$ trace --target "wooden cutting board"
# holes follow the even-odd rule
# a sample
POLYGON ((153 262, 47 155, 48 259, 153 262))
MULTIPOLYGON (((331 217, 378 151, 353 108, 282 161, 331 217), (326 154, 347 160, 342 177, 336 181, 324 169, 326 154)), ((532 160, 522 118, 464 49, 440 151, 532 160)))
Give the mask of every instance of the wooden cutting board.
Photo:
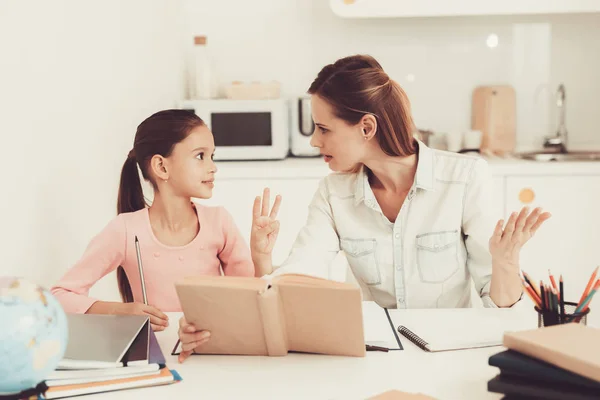
POLYGON ((480 150, 483 152, 492 153, 501 155, 514 152, 516 144, 516 97, 514 88, 509 85, 497 85, 493 86, 479 86, 473 91, 472 102, 472 129, 482 131, 482 140, 480 150))

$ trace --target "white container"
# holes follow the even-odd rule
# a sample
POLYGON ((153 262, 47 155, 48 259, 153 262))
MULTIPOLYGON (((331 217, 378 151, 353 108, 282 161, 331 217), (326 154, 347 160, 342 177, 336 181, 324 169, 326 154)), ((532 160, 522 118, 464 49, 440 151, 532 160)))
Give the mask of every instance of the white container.
POLYGON ((464 133, 463 142, 463 146, 465 149, 474 150, 480 149, 482 138, 482 132, 478 130, 469 130, 464 133))
POLYGON ((247 83, 235 81, 230 84, 225 86, 225 97, 229 99, 238 100, 252 100, 275 99, 280 98, 280 83, 275 81, 269 82, 255 82, 247 83))
POLYGON ((215 97, 216 89, 215 79, 214 78, 208 49, 206 36, 195 36, 194 41, 193 54, 192 58, 193 64, 193 75, 192 84, 190 88, 190 97, 193 99, 209 99, 215 97))
POLYGON ((451 131, 447 133, 446 134, 446 138, 447 150, 452 152, 456 152, 460 151, 463 147, 463 133, 460 131, 451 131))

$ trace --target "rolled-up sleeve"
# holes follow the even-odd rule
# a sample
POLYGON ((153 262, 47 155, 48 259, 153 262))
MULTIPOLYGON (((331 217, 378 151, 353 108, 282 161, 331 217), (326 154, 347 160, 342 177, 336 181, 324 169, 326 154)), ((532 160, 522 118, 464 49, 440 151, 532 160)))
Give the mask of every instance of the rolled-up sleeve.
MULTIPOLYGON (((492 179, 487 162, 483 159, 478 159, 473 165, 466 187, 463 205, 464 206, 462 223, 462 227, 467 253, 467 267, 472 278, 477 292, 481 299, 484 307, 497 308, 490 296, 490 290, 492 274, 492 257, 489 251, 489 240, 494 230, 496 222, 489 207, 492 202, 492 179)), ((513 307, 521 302, 517 301, 513 307)))
POLYGON ((329 192, 327 186, 327 178, 323 178, 310 204, 306 223, 299 233, 288 257, 281 266, 274 271, 271 276, 289 273, 299 273, 329 279, 331 278, 330 267, 336 256, 340 251, 338 234, 336 230, 329 198, 329 192))

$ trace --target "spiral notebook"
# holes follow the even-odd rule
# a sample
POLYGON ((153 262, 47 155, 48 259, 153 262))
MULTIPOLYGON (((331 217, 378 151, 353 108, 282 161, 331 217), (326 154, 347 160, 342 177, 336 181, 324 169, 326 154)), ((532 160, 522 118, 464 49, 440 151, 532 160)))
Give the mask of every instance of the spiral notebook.
POLYGON ((468 309, 431 309, 415 310, 395 311, 392 315, 392 320, 399 325, 397 329, 399 333, 417 346, 426 351, 433 352, 499 346, 503 345, 503 334, 508 331, 518 331, 532 328, 537 321, 529 316, 525 316, 516 310, 510 309, 499 309, 472 308, 468 309))

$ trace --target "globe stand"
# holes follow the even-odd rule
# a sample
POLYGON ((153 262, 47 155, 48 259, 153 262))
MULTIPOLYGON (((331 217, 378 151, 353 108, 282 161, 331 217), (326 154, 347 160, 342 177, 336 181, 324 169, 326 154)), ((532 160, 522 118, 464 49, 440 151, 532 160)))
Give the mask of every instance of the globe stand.
POLYGON ((23 391, 19 393, 9 394, 0 394, 0 400, 14 400, 33 399, 37 399, 39 395, 45 393, 48 389, 48 387, 43 381, 34 388, 23 391))

